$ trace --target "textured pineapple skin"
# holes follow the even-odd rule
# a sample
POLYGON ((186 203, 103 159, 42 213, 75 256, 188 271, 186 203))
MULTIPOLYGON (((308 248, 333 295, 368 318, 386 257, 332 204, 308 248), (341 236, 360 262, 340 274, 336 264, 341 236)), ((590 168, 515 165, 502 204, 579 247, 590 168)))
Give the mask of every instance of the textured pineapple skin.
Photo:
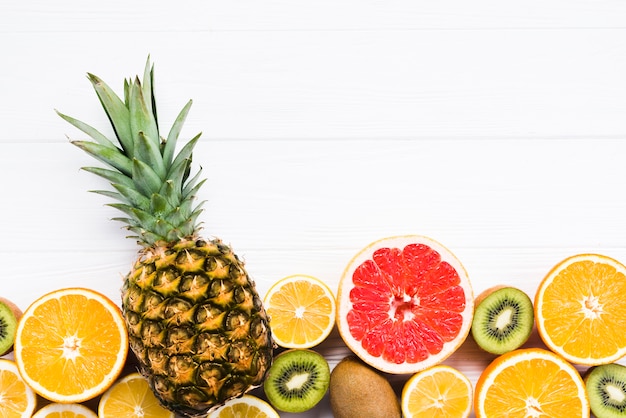
POLYGON ((122 290, 122 309, 127 322, 131 348, 138 360, 140 369, 163 405, 183 416, 192 417, 202 416, 231 398, 239 396, 262 383, 272 360, 274 348, 267 316, 253 282, 249 278, 243 264, 229 246, 216 239, 209 240, 193 237, 175 243, 158 245, 142 250, 132 270, 125 278, 122 290))

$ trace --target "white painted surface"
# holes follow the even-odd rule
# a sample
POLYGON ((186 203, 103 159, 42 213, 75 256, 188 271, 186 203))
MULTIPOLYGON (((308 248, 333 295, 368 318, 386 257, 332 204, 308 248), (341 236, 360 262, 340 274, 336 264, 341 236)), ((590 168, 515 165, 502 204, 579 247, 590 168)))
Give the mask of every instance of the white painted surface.
MULTIPOLYGON (((498 283, 517 285, 532 295, 546 272, 561 259, 579 252, 600 252, 626 263, 626 3, 620 1, 442 2, 408 1, 277 1, 99 2, 4 1, 0 7, 0 122, 0 187, 2 191, 1 294, 25 307, 42 293, 63 286, 89 286, 117 299, 122 276, 129 268, 137 248, 110 218, 117 215, 102 196, 86 193, 107 184, 78 169, 94 162, 68 143, 65 135, 78 139, 82 135, 53 114, 55 108, 110 132, 85 73, 96 73, 121 93, 122 79, 141 72, 148 53, 155 63, 160 117, 164 131, 188 98, 195 100, 183 135, 204 134, 194 158, 209 179, 199 198, 206 201, 203 217, 205 234, 223 237, 245 259, 261 293, 282 276, 298 273, 317 275, 334 288, 347 262, 361 247, 383 236, 412 233, 430 235, 451 249, 464 263, 476 292, 498 283)), ((469 343, 448 361, 474 380, 490 359, 469 343)), ((346 353, 336 335, 321 347, 333 365, 346 353)), ((326 402, 302 417, 330 417, 326 402)))

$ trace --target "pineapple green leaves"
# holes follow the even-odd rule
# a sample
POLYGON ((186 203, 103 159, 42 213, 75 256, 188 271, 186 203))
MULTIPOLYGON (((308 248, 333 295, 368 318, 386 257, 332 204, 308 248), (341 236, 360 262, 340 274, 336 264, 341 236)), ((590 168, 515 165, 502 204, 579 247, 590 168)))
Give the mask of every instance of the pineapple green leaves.
POLYGON ((100 78, 92 74, 87 75, 110 122, 115 134, 115 140, 111 140, 92 126, 57 111, 60 117, 89 136, 92 140, 76 140, 70 141, 108 167, 82 167, 87 171, 106 179, 111 183, 113 190, 93 190, 118 202, 109 204, 127 215, 115 219, 125 223, 142 245, 148 247, 160 242, 169 242, 192 236, 197 230, 197 219, 203 203, 194 206, 192 201, 204 180, 199 180, 199 173, 190 177, 193 150, 199 139, 200 133, 189 141, 176 153, 178 139, 192 102, 187 103, 176 118, 166 138, 160 137, 153 87, 154 71, 148 58, 142 79, 125 80, 123 100, 100 78))

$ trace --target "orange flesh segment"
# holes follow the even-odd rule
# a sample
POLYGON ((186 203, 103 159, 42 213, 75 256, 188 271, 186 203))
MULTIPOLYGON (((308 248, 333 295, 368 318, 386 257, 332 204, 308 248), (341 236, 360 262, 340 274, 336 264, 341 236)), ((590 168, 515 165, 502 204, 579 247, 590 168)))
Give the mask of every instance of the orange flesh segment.
POLYGON ((108 310, 99 302, 82 295, 72 294, 61 296, 37 307, 32 316, 26 318, 28 333, 23 333, 21 342, 23 345, 21 355, 24 368, 28 375, 49 391, 62 395, 74 395, 97 386, 104 380, 117 360, 119 353, 113 348, 121 346, 121 339, 118 328, 109 326, 115 321, 108 310))
POLYGON ((0 416, 5 417, 20 417, 23 415, 23 411, 26 411, 29 403, 26 394, 26 389, 25 385, 14 372, 4 370, 0 370, 0 381, 3 387, 0 391, 0 397, 3 401, 0 405, 0 416))
POLYGON ((544 291, 542 313, 545 330, 554 344, 569 354, 582 359, 609 357, 626 347, 626 335, 623 331, 626 327, 626 304, 623 299, 626 292, 626 276, 610 265, 588 261, 580 261, 572 264, 558 274, 544 291))
POLYGON ((581 402, 578 396, 578 389, 568 374, 563 371, 555 364, 539 359, 534 359, 519 363, 502 371, 494 381, 485 404, 485 411, 492 416, 528 417, 528 409, 549 417, 562 417, 566 411, 579 411, 581 407, 581 402), (509 384, 517 380, 516 385, 509 384))

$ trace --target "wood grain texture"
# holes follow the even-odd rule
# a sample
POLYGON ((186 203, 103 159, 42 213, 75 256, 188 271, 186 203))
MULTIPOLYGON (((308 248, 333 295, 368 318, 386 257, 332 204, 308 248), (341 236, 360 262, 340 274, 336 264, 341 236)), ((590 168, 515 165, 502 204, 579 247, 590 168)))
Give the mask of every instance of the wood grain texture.
POLYGON ((299 31, 286 36, 284 31, 153 33, 147 46, 142 32, 101 34, 97 32, 53 34, 58 43, 51 47, 45 41, 46 33, 10 33, 4 46, 32 52, 13 56, 0 81, 2 92, 21 85, 20 93, 0 102, 0 116, 11 124, 0 132, 0 143, 16 141, 62 141, 67 130, 54 112, 55 108, 101 126, 105 123, 96 99, 84 74, 89 71, 97 74, 122 94, 122 80, 142 71, 144 60, 150 53, 156 63, 157 91, 163 123, 171 121, 188 99, 195 99, 187 129, 205 132, 206 139, 352 139, 493 138, 498 139, 536 137, 544 138, 619 137, 626 129, 624 120, 626 84, 622 76, 626 71, 626 29, 584 30, 540 30, 374 31, 299 31), (120 52, 103 57, 102 50, 110 42, 120 48, 120 52), (37 124, 32 123, 33 114, 37 115, 37 124))
MULTIPOLYGON (((138 248, 111 218, 118 215, 104 197, 86 192, 108 185, 78 168, 96 163, 68 142, 83 136, 53 113, 56 108, 111 134, 85 73, 96 73, 121 94, 122 79, 140 73, 149 53, 155 63, 161 127, 165 132, 187 99, 195 100, 183 133, 186 138, 204 132, 193 159, 208 180, 198 199, 205 202, 202 218, 205 235, 222 237, 242 256, 262 295, 278 278, 297 273, 319 276, 334 289, 349 259, 370 241, 394 234, 430 235, 451 249, 465 265, 476 293, 499 282, 515 285, 533 295, 538 283, 555 263, 578 252, 599 252, 626 262, 626 163, 626 2, 617 1, 534 1, 519 3, 488 1, 272 1, 104 2, 25 0, 0 4, 0 155, 2 295, 25 307, 46 291, 65 286, 95 287, 114 299, 138 248)), ((474 380, 490 359, 470 341, 448 361, 474 380)), ((336 334, 320 347, 333 366, 347 351, 336 334)), ((302 417, 331 417, 327 401, 302 417)), ((393 384, 399 389, 406 377, 396 377, 393 384)), ((541 345, 536 335, 530 344, 541 345)))

